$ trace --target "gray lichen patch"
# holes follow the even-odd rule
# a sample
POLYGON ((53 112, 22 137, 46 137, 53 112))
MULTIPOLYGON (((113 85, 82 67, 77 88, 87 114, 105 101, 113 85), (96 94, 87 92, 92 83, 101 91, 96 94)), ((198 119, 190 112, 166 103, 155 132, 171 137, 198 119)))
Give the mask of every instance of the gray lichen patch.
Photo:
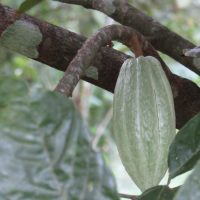
POLYGON ((2 34, 0 38, 0 45, 6 48, 26 56, 30 58, 37 58, 39 53, 37 49, 42 40, 42 34, 39 29, 37 25, 32 24, 29 22, 22 20, 17 20, 17 21, 8 27, 2 34))
POLYGON ((89 78, 91 78, 95 80, 98 80, 98 71, 96 67, 91 66, 91 67, 88 68, 85 72, 85 76, 89 78))
POLYGON ((98 1, 100 0, 94 0, 93 4, 95 5, 95 8, 99 10, 108 15, 112 15, 116 10, 116 6, 114 4, 114 0, 104 0, 98 1))

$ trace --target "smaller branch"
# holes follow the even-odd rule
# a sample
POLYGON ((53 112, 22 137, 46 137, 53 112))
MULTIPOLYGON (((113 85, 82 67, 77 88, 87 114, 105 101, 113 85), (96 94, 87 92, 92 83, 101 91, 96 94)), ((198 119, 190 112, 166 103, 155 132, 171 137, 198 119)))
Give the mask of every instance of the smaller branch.
POLYGON ((121 194, 122 193, 119 194, 120 198, 124 198, 134 200, 138 200, 137 196, 133 195, 121 194))
POLYGON ((92 142, 92 145, 93 149, 97 150, 98 148, 98 143, 101 138, 103 135, 105 131, 105 130, 112 118, 113 113, 113 109, 111 108, 110 108, 99 125, 97 128, 95 137, 94 138, 92 142))
POLYGON ((139 45, 141 41, 145 41, 140 39, 141 35, 133 29, 129 27, 118 25, 111 25, 105 27, 101 29, 95 34, 86 40, 86 41, 73 60, 72 60, 64 74, 63 78, 60 80, 55 90, 69 97, 70 96, 72 95, 72 92, 80 79, 84 74, 85 71, 90 65, 99 51, 100 51, 101 47, 105 46, 111 42, 112 40, 116 40, 124 44, 130 48, 130 49, 135 51, 137 56, 143 55, 142 54, 141 45, 139 45))

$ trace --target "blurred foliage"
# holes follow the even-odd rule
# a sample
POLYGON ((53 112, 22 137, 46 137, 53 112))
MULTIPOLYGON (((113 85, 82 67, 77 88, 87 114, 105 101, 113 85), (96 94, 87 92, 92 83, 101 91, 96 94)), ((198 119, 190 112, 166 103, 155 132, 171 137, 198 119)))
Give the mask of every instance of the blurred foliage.
POLYGON ((34 0, 25 0, 20 6, 18 10, 19 13, 24 13, 31 9, 35 6, 42 2, 44 0, 36 0, 38 1, 34 0))
POLYGON ((173 200, 173 198, 177 192, 179 188, 175 188, 171 189, 167 186, 156 186, 154 187, 153 187, 147 190, 140 196, 139 196, 138 200, 173 200))
POLYGON ((192 169, 199 159, 200 157, 200 113, 199 113, 191 119, 182 127, 176 136, 170 147, 169 154, 168 164, 169 166, 169 178, 173 178, 178 175, 188 171, 192 169))
POLYGON ((82 119, 74 108, 73 104, 70 100, 63 96, 54 92, 48 92, 44 89, 28 87, 25 81, 7 76, 0 76, 0 83, 0 158, 5 161, 0 163, 0 192, 4 199, 28 200, 56 200, 62 200, 67 199, 72 200, 76 200, 80 199, 85 200, 89 199, 98 200, 118 200, 115 182, 100 153, 93 150, 91 146, 91 135, 82 119))
POLYGON ((192 173, 186 181, 184 185, 181 187, 180 191, 179 191, 174 199, 175 200, 195 200, 200 199, 200 181, 199 177, 200 173, 200 161, 199 161, 194 168, 194 169, 192 173))

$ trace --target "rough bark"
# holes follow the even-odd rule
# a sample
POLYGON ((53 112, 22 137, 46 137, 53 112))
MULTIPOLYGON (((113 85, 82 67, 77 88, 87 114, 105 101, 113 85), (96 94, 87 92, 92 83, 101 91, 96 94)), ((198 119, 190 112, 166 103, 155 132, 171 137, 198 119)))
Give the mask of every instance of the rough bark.
MULTIPOLYGON (((42 35, 42 41, 38 47, 38 51, 39 55, 35 60, 46 64, 59 70, 65 71, 66 67, 75 55, 84 42, 86 38, 84 37, 64 29, 50 24, 46 22, 37 19, 26 15, 22 15, 19 19, 34 25, 38 27, 42 35)), ((186 121, 187 121, 197 113, 199 112, 200 108, 200 89, 192 82, 174 75, 170 73, 171 74, 167 74, 174 93, 175 106, 177 122, 177 129, 184 125, 186 121)), ((97 57, 93 66, 97 67, 98 71, 98 81, 87 77, 83 77, 83 79, 91 83, 109 91, 113 92, 119 71, 122 64, 128 56, 124 54, 114 50, 108 47, 103 47, 97 56, 97 57)), ((14 10, 5 6, 0 5, 0 35, 1 35, 13 20, 16 16, 14 10)), ((145 54, 152 54, 151 50, 147 49, 145 54)))

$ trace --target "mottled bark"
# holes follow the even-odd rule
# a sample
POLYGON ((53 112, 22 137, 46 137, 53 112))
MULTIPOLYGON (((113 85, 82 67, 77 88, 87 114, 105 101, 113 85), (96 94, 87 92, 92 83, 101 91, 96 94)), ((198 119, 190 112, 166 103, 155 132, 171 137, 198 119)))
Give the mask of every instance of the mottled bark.
MULTIPOLYGON (((20 19, 37 26, 41 32, 42 36, 42 41, 38 47, 38 51, 39 55, 35 60, 39 61, 59 70, 65 71, 67 66, 72 59, 83 44, 86 38, 62 28, 52 25, 48 23, 26 15, 22 15, 20 19)), ((186 121, 187 121, 197 113, 200 111, 200 89, 192 82, 174 75, 169 72, 168 71, 167 75, 171 85, 174 94, 175 106, 177 122, 177 129, 184 125, 186 121)), ((122 64, 129 56, 112 49, 108 47, 102 47, 95 60, 95 61, 92 65, 96 67, 98 71, 98 80, 86 77, 83 77, 83 79, 91 83, 109 91, 113 92, 120 68, 122 64)), ((15 12, 13 9, 0 5, 0 36, 8 26, 13 20, 15 16, 15 12)), ((145 55, 151 55, 157 52, 152 52, 151 48, 145 48, 145 55)))

